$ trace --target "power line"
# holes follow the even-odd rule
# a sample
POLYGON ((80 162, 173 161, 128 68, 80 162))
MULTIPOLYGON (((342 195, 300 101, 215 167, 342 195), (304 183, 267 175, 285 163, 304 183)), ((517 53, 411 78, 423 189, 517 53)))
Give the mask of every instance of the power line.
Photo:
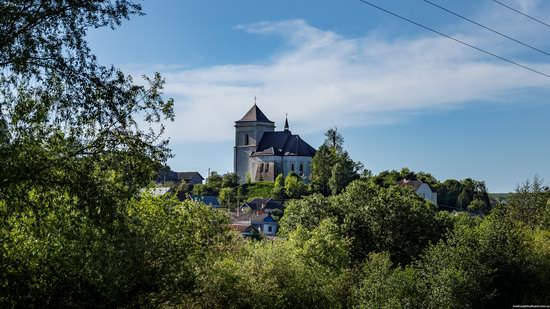
POLYGON ((547 23, 531 16, 516 9, 501 2, 496 0, 490 0, 515 12, 528 18, 541 24, 546 26, 550 28, 550 24, 547 23))
POLYGON ((468 18, 464 16, 439 5, 428 0, 421 0, 433 6, 445 11, 449 13, 465 20, 476 25, 492 32, 496 34, 506 38, 524 46, 541 53, 547 56, 550 56, 550 53, 546 52, 545 51, 528 44, 522 42, 514 38, 493 29, 468 18))
POLYGON ((491 52, 478 47, 451 36, 419 23, 390 11, 374 4, 365 0, 357 0, 372 7, 401 19, 425 29, 464 45, 481 52, 504 61, 522 68, 537 74, 550 78, 550 75, 537 70, 526 66, 509 59, 499 56, 491 52))

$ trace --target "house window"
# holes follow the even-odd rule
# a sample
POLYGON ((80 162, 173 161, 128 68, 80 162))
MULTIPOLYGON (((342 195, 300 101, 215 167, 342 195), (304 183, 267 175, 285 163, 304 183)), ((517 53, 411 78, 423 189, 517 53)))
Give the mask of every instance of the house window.
POLYGON ((300 175, 303 175, 304 173, 304 168, 303 163, 300 163, 300 167, 299 171, 300 175))
POLYGON ((248 145, 249 143, 249 135, 247 134, 245 134, 244 139, 244 145, 248 145))
POLYGON ((268 226, 268 232, 271 233, 272 231, 272 226, 268 226))

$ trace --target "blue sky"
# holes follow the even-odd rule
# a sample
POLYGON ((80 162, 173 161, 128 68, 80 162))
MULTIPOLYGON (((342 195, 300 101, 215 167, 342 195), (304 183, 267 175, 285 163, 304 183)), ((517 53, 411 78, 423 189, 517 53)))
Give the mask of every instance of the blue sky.
MULTIPOLYGON (((301 135, 316 148, 322 143, 324 130, 336 126, 345 138, 345 147, 353 157, 375 172, 405 167, 431 173, 440 180, 471 178, 485 181, 491 192, 512 191, 516 184, 536 174, 550 181, 550 79, 500 61, 378 11, 356 0, 334 1, 323 0, 277 1, 242 0, 183 1, 179 0, 150 0, 142 2, 146 16, 134 17, 115 30, 93 30, 88 36, 91 47, 102 63, 114 65, 135 76, 159 71, 167 80, 166 95, 175 98, 176 121, 166 126, 175 158, 168 163, 175 171, 199 170, 204 176, 209 168, 222 173, 232 170, 233 122, 241 117, 252 105, 254 96, 258 96, 258 106, 281 128, 287 112, 292 131, 301 135)), ((550 74, 550 58, 509 41, 439 10, 420 0, 371 0, 376 4, 500 55, 550 74)), ((550 53, 550 29, 518 15, 488 0, 432 0, 439 4, 550 53)), ((501 0, 540 19, 550 16, 550 2, 539 0, 501 0)))

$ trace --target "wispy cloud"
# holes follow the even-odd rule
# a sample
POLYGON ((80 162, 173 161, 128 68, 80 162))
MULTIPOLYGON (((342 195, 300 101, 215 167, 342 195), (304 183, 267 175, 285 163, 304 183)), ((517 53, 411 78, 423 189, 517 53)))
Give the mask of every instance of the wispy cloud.
MULTIPOLYGON (((287 112, 293 128, 303 133, 323 130, 330 126, 353 126, 398 121, 404 113, 446 109, 476 101, 508 102, 512 94, 520 94, 534 88, 550 88, 548 79, 491 58, 444 38, 428 35, 424 37, 392 39, 373 33, 360 37, 349 38, 333 32, 313 27, 302 20, 279 21, 236 26, 237 31, 245 31, 253 35, 280 35, 287 41, 286 49, 253 64, 232 64, 193 69, 176 69, 163 73, 167 81, 166 93, 176 99, 176 121, 167 127, 167 135, 175 142, 229 140, 233 138, 232 123, 244 114, 253 103, 253 96, 258 96, 258 104, 271 119, 280 125, 287 112)), ((467 31, 452 34, 470 42, 480 42, 485 34, 467 31)), ((520 2, 525 9, 532 11, 537 1, 525 0, 520 2)), ((528 64, 549 73, 550 65, 543 63, 528 64)), ((498 22, 498 16, 491 14, 491 20, 498 22)), ((520 30, 526 34, 531 27, 520 30)))

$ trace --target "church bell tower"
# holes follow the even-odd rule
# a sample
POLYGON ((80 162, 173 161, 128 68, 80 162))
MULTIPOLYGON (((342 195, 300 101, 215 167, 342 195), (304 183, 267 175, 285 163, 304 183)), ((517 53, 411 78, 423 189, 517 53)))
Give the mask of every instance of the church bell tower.
POLYGON ((274 122, 270 121, 254 102, 254 104, 250 110, 239 120, 235 122, 234 167, 234 171, 239 177, 241 183, 246 182, 247 174, 252 177, 252 162, 250 155, 255 152, 259 142, 265 132, 274 132, 275 128, 274 122))

